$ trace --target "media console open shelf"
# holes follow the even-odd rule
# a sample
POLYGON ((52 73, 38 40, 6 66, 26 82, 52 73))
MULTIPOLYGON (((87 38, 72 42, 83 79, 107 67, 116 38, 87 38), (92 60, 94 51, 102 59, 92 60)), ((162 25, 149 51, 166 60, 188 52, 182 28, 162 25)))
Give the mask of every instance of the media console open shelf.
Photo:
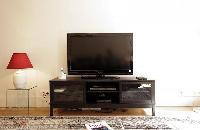
POLYGON ((155 80, 138 80, 133 77, 127 77, 116 79, 82 79, 78 77, 70 77, 65 80, 55 79, 49 81, 50 85, 50 116, 53 116, 53 108, 109 108, 152 108, 152 115, 155 115, 155 80))

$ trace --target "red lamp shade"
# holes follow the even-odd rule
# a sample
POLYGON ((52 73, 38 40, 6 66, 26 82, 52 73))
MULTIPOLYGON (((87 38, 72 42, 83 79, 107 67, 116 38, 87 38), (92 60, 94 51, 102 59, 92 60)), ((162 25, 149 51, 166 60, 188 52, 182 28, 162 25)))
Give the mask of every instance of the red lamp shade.
POLYGON ((26 53, 13 53, 13 54, 9 63, 7 67, 7 69, 22 69, 29 68, 33 68, 33 67, 26 53))

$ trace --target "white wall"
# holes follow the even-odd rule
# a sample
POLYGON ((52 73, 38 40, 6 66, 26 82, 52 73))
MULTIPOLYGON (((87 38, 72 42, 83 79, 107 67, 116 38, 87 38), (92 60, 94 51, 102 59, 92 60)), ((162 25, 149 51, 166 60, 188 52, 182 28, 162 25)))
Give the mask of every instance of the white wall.
POLYGON ((60 67, 64 67, 66 71, 66 33, 77 32, 134 32, 134 74, 146 76, 156 80, 156 99, 157 105, 191 105, 196 100, 192 97, 184 97, 181 92, 189 96, 195 92, 200 92, 200 85, 198 84, 200 69, 199 70, 200 62, 198 61, 200 37, 200 20, 199 16, 200 8, 200 2, 193 0, 169 0, 167 1, 161 0, 88 0, 0 0, 0 84, 0 107, 5 107, 5 93, 7 88, 12 88, 12 74, 15 70, 7 70, 5 69, 13 52, 27 52, 34 66, 34 70, 28 70, 29 78, 29 86, 38 85, 38 87, 31 92, 31 106, 48 106, 42 97, 42 91, 48 91, 48 80, 56 77, 60 67))

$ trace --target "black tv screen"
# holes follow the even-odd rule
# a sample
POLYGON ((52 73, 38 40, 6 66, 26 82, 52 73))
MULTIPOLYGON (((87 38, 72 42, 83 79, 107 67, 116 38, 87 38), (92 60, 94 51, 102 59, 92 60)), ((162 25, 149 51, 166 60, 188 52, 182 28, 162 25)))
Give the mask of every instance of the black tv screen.
POLYGON ((67 47, 68 69, 68 74, 71 75, 95 75, 98 73, 100 73, 104 75, 129 75, 133 74, 133 34, 131 33, 68 33, 67 36, 67 47))

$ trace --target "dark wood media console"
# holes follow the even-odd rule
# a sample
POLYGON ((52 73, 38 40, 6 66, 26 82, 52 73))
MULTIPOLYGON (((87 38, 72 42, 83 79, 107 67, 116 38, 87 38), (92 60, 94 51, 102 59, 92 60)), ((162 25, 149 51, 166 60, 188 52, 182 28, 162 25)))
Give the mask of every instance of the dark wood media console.
POLYGON ((152 115, 155 115, 155 80, 138 80, 133 77, 124 78, 116 79, 82 79, 78 77, 70 77, 65 80, 55 79, 49 81, 50 85, 50 116, 53 116, 53 108, 152 108, 152 115))

